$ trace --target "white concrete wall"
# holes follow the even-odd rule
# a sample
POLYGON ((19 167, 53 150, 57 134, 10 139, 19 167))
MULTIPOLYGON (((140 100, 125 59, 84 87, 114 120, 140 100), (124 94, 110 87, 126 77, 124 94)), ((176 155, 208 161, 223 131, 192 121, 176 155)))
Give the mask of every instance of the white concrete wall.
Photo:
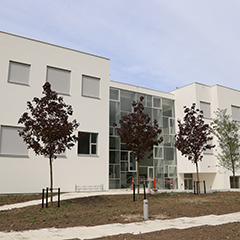
MULTIPOLYGON (((71 151, 67 151, 66 156, 53 161, 53 165, 54 187, 61 187, 61 191, 74 191, 74 185, 89 185, 104 184, 104 189, 108 189, 108 158, 109 124, 109 84, 110 80, 109 71, 109 59, 104 58, 61 47, 0 32, 0 104, 0 125, 18 126, 17 122, 20 117, 26 110, 26 102, 32 100, 34 96, 42 97, 42 87, 46 81, 46 74, 47 66, 70 70, 71 72, 70 96, 63 95, 64 101, 68 104, 72 105, 74 112, 74 117, 80 124, 79 131, 95 132, 99 134, 98 139, 98 156, 94 157, 77 155, 77 144, 71 151), (9 60, 30 64, 30 86, 21 85, 7 82, 9 65, 9 60), (81 86, 82 74, 100 78, 100 99, 89 98, 81 96, 81 86)), ((32 150, 29 150, 29 156, 25 158, 0 156, 0 193, 40 192, 43 187, 49 186, 49 163, 48 159, 41 156, 35 156, 32 150)))

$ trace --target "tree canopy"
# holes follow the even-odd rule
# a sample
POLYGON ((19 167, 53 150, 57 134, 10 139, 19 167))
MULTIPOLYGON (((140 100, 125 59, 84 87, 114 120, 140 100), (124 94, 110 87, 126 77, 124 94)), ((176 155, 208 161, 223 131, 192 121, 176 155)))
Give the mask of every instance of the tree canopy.
POLYGON ((31 104, 30 100, 27 103, 27 108, 28 112, 23 113, 18 122, 19 124, 23 124, 24 126, 23 130, 19 131, 19 134, 23 139, 26 144, 28 149, 32 149, 37 155, 43 155, 49 158, 50 166, 51 188, 53 188, 52 171, 52 160, 57 158, 57 155, 62 153, 66 151, 66 149, 71 149, 74 145, 78 137, 72 133, 78 128, 79 124, 76 120, 69 121, 69 116, 73 116, 73 110, 71 106, 64 103, 63 98, 58 96, 56 92, 51 90, 51 86, 49 82, 46 82, 43 86, 43 93, 45 96, 41 98, 34 97, 31 104))
POLYGON ((235 174, 236 172, 240 167, 240 134, 239 132, 240 128, 240 124, 236 121, 232 120, 231 116, 227 113, 227 109, 218 109, 215 113, 216 117, 213 122, 214 122, 214 133, 217 137, 218 141, 218 144, 221 150, 219 151, 217 155, 218 161, 218 165, 223 167, 228 170, 230 170, 233 174, 233 187, 236 188, 235 174))
POLYGON ((160 135, 162 131, 159 127, 156 119, 152 121, 148 114, 144 114, 144 108, 143 103, 144 97, 140 97, 140 101, 138 102, 133 101, 132 105, 133 109, 133 112, 126 115, 119 121, 120 126, 119 128, 115 122, 114 126, 116 127, 117 133, 120 137, 122 142, 126 144, 128 150, 132 151, 137 162, 138 167, 138 193, 139 191, 139 161, 143 160, 144 157, 147 153, 149 158, 153 155, 153 147, 161 143, 163 139, 160 135))
POLYGON ((203 119, 203 110, 196 109, 196 105, 194 102, 191 107, 184 106, 184 111, 185 115, 182 123, 179 119, 177 120, 178 126, 178 131, 175 137, 176 139, 175 146, 181 153, 184 156, 194 163, 196 165, 197 175, 197 179, 199 183, 198 162, 203 159, 203 152, 207 150, 207 149, 211 149, 215 147, 215 145, 212 145, 211 142, 213 138, 212 134, 213 130, 210 125, 205 123, 203 119))

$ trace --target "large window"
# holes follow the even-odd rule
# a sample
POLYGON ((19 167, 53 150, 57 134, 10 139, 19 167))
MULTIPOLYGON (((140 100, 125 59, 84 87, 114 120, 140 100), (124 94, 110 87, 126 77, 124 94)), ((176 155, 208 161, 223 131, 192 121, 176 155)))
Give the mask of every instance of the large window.
POLYGON ((27 64, 10 61, 9 65, 9 69, 8 82, 21 84, 28 85, 29 85, 30 66, 30 65, 27 64))
POLYGON ((235 106, 231 106, 232 112, 232 119, 236 121, 240 121, 240 107, 235 106))
POLYGON ((70 93, 70 73, 72 73, 68 70, 61 69, 52 67, 47 67, 47 81, 51 84, 52 90, 56 91, 57 93, 69 95, 70 93))
POLYGON ((83 75, 82 78, 82 96, 97 98, 100 98, 100 78, 96 78, 94 77, 83 75))
MULTIPOLYGON (((239 176, 235 176, 235 186, 236 188, 240 188, 240 177, 239 176)), ((230 188, 234 188, 234 185, 233 176, 230 176, 230 188)))
POLYGON ((202 102, 200 102, 200 110, 204 111, 203 112, 204 118, 211 118, 211 114, 210 103, 202 102))
POLYGON ((144 93, 111 88, 110 91, 110 121, 109 151, 109 188, 131 188, 132 178, 136 179, 137 173, 136 161, 133 155, 129 151, 126 146, 116 134, 116 130, 113 126, 114 122, 118 124, 120 119, 126 115, 133 112, 132 105, 133 101, 138 102, 140 101, 140 97, 143 96, 144 113, 148 114, 151 119, 156 119, 163 131, 161 136, 163 136, 164 142, 153 148, 152 156, 149 159, 150 151, 140 162, 140 176, 146 178, 151 178, 155 177, 163 179, 161 188, 171 188, 170 181, 173 181, 173 187, 177 189, 177 166, 175 144, 175 123, 174 100, 149 95, 144 93))
POLYGON ((78 154, 93 155, 97 155, 97 142, 98 134, 96 133, 92 133, 80 132, 79 134, 78 149, 78 154))
POLYGON ((5 126, 1 126, 0 139, 0 153, 1 155, 20 156, 26 156, 28 155, 28 151, 26 145, 23 141, 23 139, 19 136, 18 131, 23 129, 18 127, 5 126))

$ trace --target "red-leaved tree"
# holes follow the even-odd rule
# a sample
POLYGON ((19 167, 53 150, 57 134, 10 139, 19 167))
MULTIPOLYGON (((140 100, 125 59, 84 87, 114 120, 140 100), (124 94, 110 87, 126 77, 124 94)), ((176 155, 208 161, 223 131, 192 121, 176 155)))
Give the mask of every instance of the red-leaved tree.
MULTIPOLYGON (((133 109, 133 113, 123 116, 121 120, 119 121, 120 127, 116 129, 117 133, 120 137, 122 142, 126 144, 128 150, 132 151, 137 162, 137 168, 138 190, 139 195, 139 162, 144 159, 144 157, 147 153, 149 158, 153 155, 153 147, 161 143, 163 139, 160 135, 162 131, 158 125, 157 120, 152 121, 148 114, 144 114, 144 110, 143 101, 144 97, 140 97, 140 102, 133 101, 132 105, 133 109)), ((113 126, 117 126, 116 122, 113 126)))
MULTIPOLYGON (((198 162, 202 160, 204 151, 214 148, 216 146, 211 144, 211 140, 213 139, 212 134, 213 130, 210 125, 205 123, 203 119, 203 110, 196 109, 196 105, 194 102, 190 108, 184 106, 184 111, 185 115, 183 119, 183 124, 179 119, 177 120, 178 124, 178 131, 175 137, 176 138, 175 147, 180 151, 182 155, 186 157, 194 163, 196 167, 197 175, 197 180, 199 184, 199 175, 198 162)), ((199 191, 200 193, 200 187, 198 187, 199 191)))
POLYGON ((21 117, 18 122, 19 124, 23 124, 24 126, 23 130, 19 131, 19 134, 23 139, 26 144, 28 149, 32 149, 37 155, 42 155, 49 158, 50 170, 50 180, 51 202, 52 207, 53 194, 52 196, 53 184, 52 163, 53 159, 56 159, 58 154, 60 154, 73 147, 78 138, 72 133, 78 128, 79 124, 76 120, 69 121, 69 116, 73 115, 73 110, 71 106, 64 103, 63 98, 58 96, 56 92, 51 90, 51 86, 49 82, 46 82, 43 87, 43 93, 45 96, 40 99, 36 97, 33 98, 32 103, 29 100, 27 103, 27 108, 29 112, 25 112, 21 117))

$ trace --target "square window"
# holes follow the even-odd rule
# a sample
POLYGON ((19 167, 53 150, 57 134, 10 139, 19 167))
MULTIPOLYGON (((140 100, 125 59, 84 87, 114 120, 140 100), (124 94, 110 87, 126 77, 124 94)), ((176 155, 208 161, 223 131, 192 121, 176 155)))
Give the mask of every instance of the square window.
POLYGON ((204 118, 211 118, 211 116, 210 103, 202 102, 200 102, 200 110, 204 111, 203 112, 204 118))
POLYGON ((240 121, 240 107, 235 106, 231 106, 232 114, 232 119, 236 121, 240 121))
POLYGON ((91 155, 97 155, 97 142, 98 134, 96 133, 91 133, 81 132, 79 133, 78 148, 78 154, 91 155))
POLYGON ((82 96, 97 98, 100 98, 100 78, 97 78, 83 75, 82 78, 82 96))
POLYGON ((56 91, 57 93, 62 94, 70 95, 70 79, 71 71, 67 70, 50 67, 48 65, 47 70, 47 82, 49 82, 51 84, 52 90, 56 91))
POLYGON ((9 69, 8 82, 21 84, 28 85, 29 85, 30 67, 31 66, 27 64, 10 61, 9 65, 9 69))
POLYGON ((5 126, 1 126, 0 143, 0 153, 1 155, 20 156, 28 156, 28 152, 27 147, 22 138, 19 136, 18 131, 23 129, 18 127, 5 126))

